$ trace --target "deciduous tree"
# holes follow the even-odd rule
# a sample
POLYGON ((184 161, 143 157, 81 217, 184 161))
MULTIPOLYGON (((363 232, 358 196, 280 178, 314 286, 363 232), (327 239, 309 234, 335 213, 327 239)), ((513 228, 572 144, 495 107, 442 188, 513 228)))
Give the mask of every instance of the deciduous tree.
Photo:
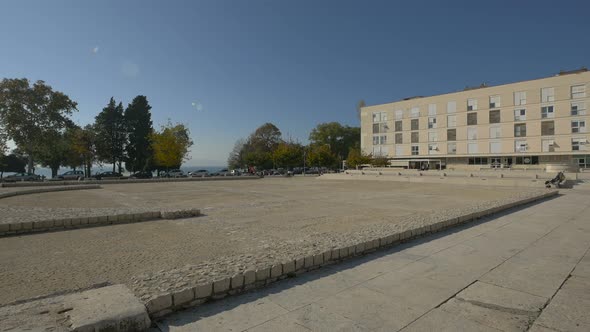
POLYGON ((280 168, 291 168, 301 166, 303 162, 303 147, 301 144, 290 142, 284 142, 279 144, 272 154, 272 158, 275 165, 280 168))
POLYGON ((162 126, 161 131, 151 134, 152 147, 154 154, 154 161, 156 166, 161 169, 179 168, 184 160, 188 158, 189 149, 194 144, 190 136, 190 132, 186 125, 180 124, 173 125, 170 121, 166 125, 162 126))
POLYGON ((28 79, 3 79, 0 83, 0 125, 5 131, 6 136, 14 141, 18 147, 27 155, 28 159, 27 171, 33 172, 34 156, 39 147, 48 142, 56 132, 60 132, 71 123, 69 116, 76 110, 77 104, 66 95, 53 89, 42 81, 37 81, 31 86, 28 79))
POLYGON ((324 144, 325 145, 312 145, 308 157, 308 163, 310 166, 331 168, 333 169, 338 167, 338 157, 333 153, 328 145, 324 144))
POLYGON ((346 158, 350 148, 360 144, 360 128, 358 127, 343 126, 337 122, 331 122, 329 123, 322 123, 317 125, 310 133, 309 138, 311 145, 317 146, 328 145, 333 153, 340 158, 346 158))
POLYGON ((372 157, 371 155, 364 154, 359 147, 354 147, 350 149, 347 160, 347 166, 350 168, 356 168, 359 166, 371 163, 372 157))

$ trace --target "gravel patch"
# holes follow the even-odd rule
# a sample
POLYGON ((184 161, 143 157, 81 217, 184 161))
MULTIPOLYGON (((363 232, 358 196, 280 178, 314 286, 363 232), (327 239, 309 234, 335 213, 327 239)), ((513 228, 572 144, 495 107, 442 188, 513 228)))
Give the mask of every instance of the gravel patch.
POLYGON ((392 234, 403 232, 410 229, 433 224, 437 222, 481 211, 546 193, 545 189, 516 193, 506 198, 486 201, 438 211, 436 214, 428 213, 415 214, 402 220, 392 223, 385 222, 368 225, 357 231, 340 233, 326 232, 304 234, 296 239, 289 240, 268 238, 255 244, 251 251, 240 255, 222 256, 193 265, 187 265, 181 268, 162 270, 133 277, 129 286, 142 301, 146 302, 162 294, 168 294, 211 281, 230 277, 237 273, 267 267, 274 264, 290 261, 300 257, 318 254, 332 249, 345 247, 392 234))

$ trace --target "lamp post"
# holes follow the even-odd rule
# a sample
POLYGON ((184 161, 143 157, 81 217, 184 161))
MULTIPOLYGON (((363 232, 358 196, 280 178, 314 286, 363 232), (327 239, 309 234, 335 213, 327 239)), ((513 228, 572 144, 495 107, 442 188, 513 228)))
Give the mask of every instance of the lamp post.
POLYGON ((302 171, 303 176, 305 176, 306 166, 306 151, 304 148, 303 155, 303 173, 302 171))

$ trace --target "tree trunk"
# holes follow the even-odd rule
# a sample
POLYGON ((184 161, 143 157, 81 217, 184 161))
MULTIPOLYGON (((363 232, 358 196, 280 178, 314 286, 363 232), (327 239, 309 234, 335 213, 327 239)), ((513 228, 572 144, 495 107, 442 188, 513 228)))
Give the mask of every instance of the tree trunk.
POLYGON ((27 172, 30 173, 34 173, 33 164, 33 158, 32 153, 29 152, 27 153, 28 155, 27 172))
POLYGON ((51 167, 52 178, 56 178, 58 174, 59 167, 51 167))

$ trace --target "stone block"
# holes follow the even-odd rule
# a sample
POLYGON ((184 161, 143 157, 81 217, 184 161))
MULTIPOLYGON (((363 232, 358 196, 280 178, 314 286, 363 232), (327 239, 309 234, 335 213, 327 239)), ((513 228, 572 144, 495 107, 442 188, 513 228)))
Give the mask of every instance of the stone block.
POLYGON ((70 225, 73 227, 79 226, 81 223, 81 218, 71 218, 70 221, 70 225))
POLYGON ((146 303, 146 307, 149 313, 151 314, 162 311, 163 310, 171 308, 173 304, 172 300, 172 296, 169 294, 162 294, 151 299, 146 303))
POLYGON ((22 224, 20 223, 10 223, 9 226, 9 231, 13 232, 14 231, 20 231, 22 228, 22 224))
POLYGON ((270 268, 262 268, 256 270, 256 281, 264 281, 270 278, 270 268))
POLYGON ((313 266, 319 266, 323 264, 324 262, 323 254, 317 254, 313 256, 313 266))
POLYGON ((31 222, 22 222, 21 225, 21 229, 24 230, 32 230, 33 228, 33 223, 31 222))
POLYGON ((333 249, 331 252, 331 258, 333 261, 341 259, 340 258, 340 249, 333 249))
POLYGON ((295 261, 287 261, 289 262, 285 262, 281 265, 283 265, 283 274, 287 274, 295 272, 295 261))
POLYGON ((339 250, 339 254, 340 258, 344 258, 348 257, 349 254, 348 247, 344 247, 346 248, 340 248, 339 250))
POLYGON ((195 296, 196 299, 201 299, 209 297, 212 295, 213 287, 213 283, 209 282, 204 284, 198 285, 194 288, 195 296))
POLYGON ((238 273, 231 277, 230 284, 230 288, 233 289, 241 289, 244 285, 244 276, 242 273, 238 273))
POLYGON ((145 212, 141 214, 141 220, 144 221, 155 219, 152 213, 150 212, 145 212))
POLYGON ((151 212, 153 220, 154 219, 160 219, 161 217, 161 212, 159 211, 153 211, 155 212, 151 212))
POLYGON ((396 244, 395 243, 400 241, 400 234, 399 232, 391 235, 392 240, 392 244, 396 244))
POLYGON ((244 272, 244 284, 247 285, 253 284, 256 280, 256 276, 255 271, 251 270, 248 270, 244 272))
POLYGON ((173 293, 172 295, 173 301, 174 306, 179 306, 190 302, 194 300, 195 298, 194 289, 192 288, 188 288, 173 293))
POLYGON ((10 228, 9 224, 4 224, 0 223, 0 234, 2 234, 7 232, 11 229, 10 228))
POLYGON ((355 255, 357 255, 362 254, 365 250, 365 243, 363 242, 364 243, 360 243, 355 246, 355 255))
POLYGON ((379 248, 380 241, 378 238, 371 241, 371 249, 375 249, 379 248))
POLYGON ((306 256, 304 259, 304 268, 309 268, 313 266, 314 264, 314 260, 313 256, 306 256))
POLYGON ((118 222, 118 220, 119 216, 117 215, 109 215, 108 217, 107 215, 108 223, 113 224, 118 222))
POLYGON ((330 262, 332 259, 332 252, 333 251, 329 250, 323 253, 323 259, 324 263, 330 262))
POLYGON ((297 271, 302 270, 305 266, 305 259, 304 257, 300 257, 300 258, 295 259, 295 271, 297 271))
POLYGON ((82 217, 78 219, 80 220, 80 225, 85 225, 89 224, 89 217, 82 217))
POLYGON ((280 277, 283 273, 282 268, 282 264, 274 264, 270 269, 270 278, 276 278, 280 277))
POLYGON ((214 294, 224 293, 230 290, 230 278, 225 278, 220 280, 214 281, 213 286, 213 290, 214 294))

